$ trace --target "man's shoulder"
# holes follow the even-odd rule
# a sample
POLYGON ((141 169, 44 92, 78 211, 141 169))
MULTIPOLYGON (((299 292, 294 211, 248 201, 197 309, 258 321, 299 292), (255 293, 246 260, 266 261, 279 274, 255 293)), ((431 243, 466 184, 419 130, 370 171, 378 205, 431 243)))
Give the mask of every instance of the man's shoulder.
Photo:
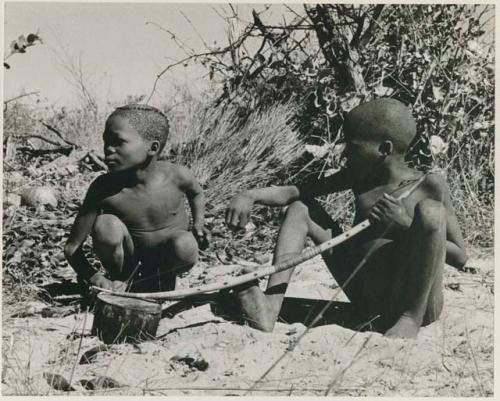
POLYGON ((447 181, 445 175, 440 171, 431 171, 426 173, 424 180, 424 185, 429 188, 440 189, 447 188, 447 181))
POLYGON ((422 185, 424 189, 429 195, 438 199, 442 199, 445 194, 449 193, 449 189, 445 175, 440 171, 430 171, 432 172, 427 172, 422 185))

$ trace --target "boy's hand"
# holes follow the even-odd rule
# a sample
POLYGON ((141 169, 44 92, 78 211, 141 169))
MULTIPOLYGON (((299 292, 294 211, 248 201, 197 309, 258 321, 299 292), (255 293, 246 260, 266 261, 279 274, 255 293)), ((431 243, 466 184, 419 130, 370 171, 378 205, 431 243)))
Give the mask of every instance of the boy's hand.
POLYGON ((397 227, 402 229, 406 229, 410 227, 412 220, 408 214, 406 208, 401 200, 395 198, 388 194, 384 194, 383 198, 378 201, 372 208, 368 216, 371 221, 379 224, 388 225, 392 223, 397 227))
POLYGON ((115 280, 111 282, 112 284, 112 290, 118 292, 126 292, 127 288, 127 283, 117 280, 115 280))
POLYGON ((102 273, 98 272, 99 273, 94 274, 89 280, 91 284, 97 287, 109 290, 113 290, 113 282, 105 277, 102 273))
POLYGON ((203 225, 195 224, 193 227, 192 231, 198 244, 200 250, 204 250, 209 247, 210 237, 210 233, 203 225))
POLYGON ((105 289, 118 292, 125 292, 127 288, 127 283, 117 280, 112 281, 103 276, 100 272, 95 274, 89 280, 94 286, 105 289))
POLYGON ((239 229, 243 229, 248 222, 251 210, 255 201, 251 198, 243 193, 240 193, 232 198, 226 212, 226 223, 230 228, 234 230, 239 229))

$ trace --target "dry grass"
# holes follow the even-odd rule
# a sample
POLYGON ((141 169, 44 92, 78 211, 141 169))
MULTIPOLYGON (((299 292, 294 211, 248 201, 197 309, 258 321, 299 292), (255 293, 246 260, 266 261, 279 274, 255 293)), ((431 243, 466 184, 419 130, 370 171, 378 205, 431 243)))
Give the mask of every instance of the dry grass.
POLYGON ((290 123, 296 111, 296 107, 291 104, 273 106, 261 111, 252 113, 243 122, 236 108, 213 109, 202 106, 190 112, 182 126, 177 127, 178 131, 172 134, 181 141, 172 145, 170 159, 174 162, 189 166, 203 187, 209 203, 216 209, 224 206, 230 197, 240 190, 279 182, 285 178, 287 169, 303 152, 303 145, 290 123))

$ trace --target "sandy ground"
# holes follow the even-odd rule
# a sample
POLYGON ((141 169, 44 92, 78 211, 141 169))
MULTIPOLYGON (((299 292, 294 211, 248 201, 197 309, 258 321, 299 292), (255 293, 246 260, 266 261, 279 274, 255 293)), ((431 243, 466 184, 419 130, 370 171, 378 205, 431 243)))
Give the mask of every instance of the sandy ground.
MULTIPOLYGON (((208 304, 181 312, 171 319, 161 319, 156 340, 135 345, 119 344, 97 354, 91 364, 79 364, 82 354, 101 343, 89 334, 93 317, 91 313, 71 313, 63 317, 42 317, 40 312, 46 305, 34 303, 31 307, 32 317, 8 317, 4 309, 2 395, 36 395, 64 394, 46 382, 50 374, 62 375, 75 389, 70 394, 158 395, 324 395, 327 390, 331 395, 356 396, 493 396, 493 313, 494 309, 493 276, 494 265, 492 252, 474 253, 468 265, 478 268, 476 273, 463 273, 446 266, 445 275, 445 308, 439 321, 421 330, 417 339, 409 341, 387 339, 376 333, 354 331, 332 323, 313 328, 292 348, 306 328, 301 322, 290 324, 278 323, 273 333, 264 333, 223 319, 213 314, 208 304), (100 381, 103 387, 94 390, 86 390, 81 381, 103 377, 112 378, 100 381), (202 363, 192 365, 171 358, 189 355, 202 363), (263 374, 286 352, 285 356, 267 375, 263 374)), ((336 292, 336 285, 320 259, 316 258, 298 268, 286 296, 313 299, 330 299, 336 292)), ((341 293, 337 300, 346 301, 341 293)))

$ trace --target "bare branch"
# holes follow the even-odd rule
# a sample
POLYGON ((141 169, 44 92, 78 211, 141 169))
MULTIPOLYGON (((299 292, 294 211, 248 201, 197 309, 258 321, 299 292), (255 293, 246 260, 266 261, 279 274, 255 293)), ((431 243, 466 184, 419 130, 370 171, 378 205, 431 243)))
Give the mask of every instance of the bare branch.
POLYGON ((153 25, 157 27, 160 30, 170 35, 172 40, 175 42, 179 49, 180 49, 186 53, 184 54, 191 55, 195 54, 195 50, 192 48, 186 43, 178 38, 176 34, 155 22, 148 21, 145 25, 153 25))
POLYGON ((241 36, 233 43, 221 49, 217 50, 209 51, 191 55, 186 57, 179 61, 169 65, 162 70, 157 76, 154 82, 152 90, 146 102, 147 105, 154 94, 156 90, 157 85, 162 76, 171 69, 179 65, 190 62, 192 60, 198 59, 202 57, 211 56, 223 55, 229 53, 234 49, 239 47, 251 34, 255 26, 251 25, 252 26, 247 27, 241 36))
POLYGON ((19 95, 13 98, 8 99, 3 102, 5 104, 3 105, 7 105, 9 103, 24 97, 30 96, 34 95, 39 94, 39 91, 33 91, 35 92, 31 92, 19 95))
MULTIPOLYGON (((42 120, 39 122, 49 130, 57 135, 64 143, 73 147, 77 147, 79 146, 72 142, 67 140, 57 129, 46 123, 42 120)), ((61 145, 60 143, 57 145, 61 145)))

